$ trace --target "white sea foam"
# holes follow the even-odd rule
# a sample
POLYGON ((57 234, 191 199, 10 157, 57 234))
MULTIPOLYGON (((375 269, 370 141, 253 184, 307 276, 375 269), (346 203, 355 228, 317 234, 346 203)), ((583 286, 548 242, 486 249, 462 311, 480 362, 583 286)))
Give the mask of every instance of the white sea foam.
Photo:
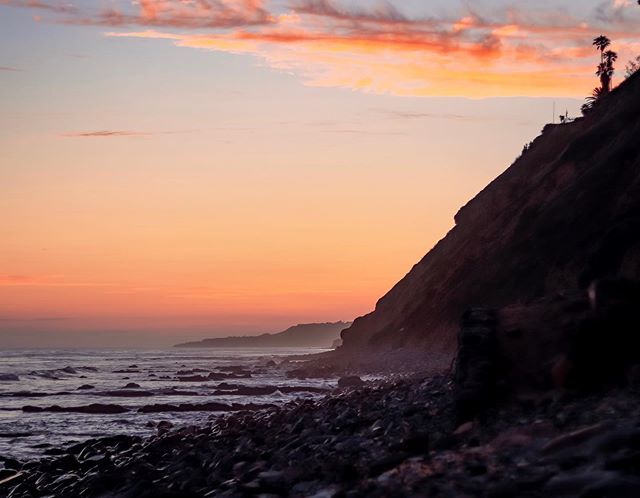
POLYGON ((0 456, 24 459, 38 457, 50 448, 95 437, 119 434, 149 435, 155 431, 151 423, 166 419, 177 425, 205 423, 213 414, 209 412, 169 412, 144 414, 137 411, 141 406, 153 404, 249 403, 281 404, 299 397, 315 397, 322 394, 302 390, 284 394, 278 390, 268 394, 236 395, 228 386, 293 386, 332 389, 336 383, 325 379, 290 380, 285 377, 282 363, 287 356, 318 352, 306 349, 256 348, 252 349, 152 350, 14 350, 0 351, 1 372, 11 380, 0 383, 0 456), (114 415, 47 412, 23 412, 23 406, 48 407, 55 405, 66 407, 86 406, 94 403, 124 406, 129 412, 114 415), (231 372, 230 366, 242 367, 236 375, 220 380, 216 374, 231 372), (184 380, 191 375, 206 377, 210 372, 214 373, 215 380, 184 380), (227 393, 215 388, 225 382, 227 393), (242 377, 242 371, 251 371, 251 377, 242 377))

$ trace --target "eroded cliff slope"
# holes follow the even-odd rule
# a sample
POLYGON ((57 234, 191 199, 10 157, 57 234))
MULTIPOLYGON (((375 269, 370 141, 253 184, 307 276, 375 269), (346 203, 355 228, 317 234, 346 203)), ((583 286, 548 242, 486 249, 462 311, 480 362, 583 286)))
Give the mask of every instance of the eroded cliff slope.
POLYGON ((377 303, 375 311, 358 319, 343 334, 343 352, 405 348, 423 348, 436 353, 454 353, 460 315, 471 305, 497 307, 522 302, 558 291, 584 287, 594 278, 609 276, 640 278, 640 74, 636 74, 600 102, 588 116, 568 124, 546 126, 529 150, 457 213, 454 227, 422 260, 377 303))

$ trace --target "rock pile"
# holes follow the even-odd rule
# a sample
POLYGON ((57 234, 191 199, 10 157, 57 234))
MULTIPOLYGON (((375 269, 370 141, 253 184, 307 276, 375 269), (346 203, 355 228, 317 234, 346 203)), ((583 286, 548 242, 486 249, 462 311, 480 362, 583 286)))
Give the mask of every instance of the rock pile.
POLYGON ((512 496, 538 498, 553 496, 614 497, 640 496, 638 474, 640 467, 640 408, 637 388, 627 387, 586 395, 567 391, 550 396, 524 397, 490 409, 473 422, 457 425, 454 414, 455 384, 447 375, 427 378, 398 379, 339 391, 316 402, 299 400, 280 407, 255 412, 243 411, 212 420, 208 426, 174 429, 166 422, 157 423, 158 435, 148 440, 127 436, 94 440, 60 449, 59 454, 34 462, 5 461, 0 480, 0 495, 15 498, 54 496, 74 497, 175 498, 211 496, 220 497, 397 497, 424 496, 441 497, 484 496, 494 498, 512 496))

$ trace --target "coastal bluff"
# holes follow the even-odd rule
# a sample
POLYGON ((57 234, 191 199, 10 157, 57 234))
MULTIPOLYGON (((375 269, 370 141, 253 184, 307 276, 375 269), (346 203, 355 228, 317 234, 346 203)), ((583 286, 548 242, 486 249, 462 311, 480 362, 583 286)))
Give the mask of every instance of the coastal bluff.
POLYGON ((343 345, 335 354, 344 357, 394 351, 426 351, 435 355, 453 356, 456 351, 460 317, 471 306, 498 308, 518 303, 524 303, 568 289, 585 290, 592 281, 601 278, 640 279, 640 111, 640 74, 635 74, 603 99, 589 114, 570 123, 545 126, 542 132, 513 164, 463 207, 455 217, 455 227, 385 295, 378 301, 374 311, 355 320, 352 326, 342 333, 343 345))

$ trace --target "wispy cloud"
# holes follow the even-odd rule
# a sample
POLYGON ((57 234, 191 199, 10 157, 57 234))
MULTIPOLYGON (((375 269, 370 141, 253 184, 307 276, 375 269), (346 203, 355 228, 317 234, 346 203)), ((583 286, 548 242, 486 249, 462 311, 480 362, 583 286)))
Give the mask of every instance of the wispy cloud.
POLYGON ((17 318, 7 317, 0 317, 0 322, 51 322, 64 321, 68 321, 73 319, 73 317, 45 317, 25 318, 21 318, 15 317, 17 318))
POLYGON ((198 0, 194 1, 178 0, 140 0, 133 2, 114 1, 107 7, 99 10, 88 6, 78 7, 49 0, 36 1, 32 0, 0 0, 0 4, 49 12, 56 15, 55 20, 69 24, 119 27, 136 26, 145 26, 192 29, 211 28, 226 28, 263 25, 272 22, 272 17, 265 7, 263 0, 198 0))
POLYGON ((191 130, 185 129, 186 130, 162 131, 147 131, 125 130, 98 130, 76 131, 61 133, 59 136, 63 138, 109 138, 132 137, 151 137, 159 135, 168 135, 190 133, 200 131, 195 129, 191 130))
POLYGON ((407 134, 403 132, 383 130, 378 131, 353 128, 336 128, 334 129, 328 129, 323 131, 326 133, 330 133, 351 135, 374 136, 402 136, 407 134))
POLYGON ((67 138, 100 138, 123 137, 149 137, 154 135, 154 133, 137 131, 123 130, 99 130, 95 131, 81 131, 64 133, 59 136, 67 138))
POLYGON ((448 120, 474 122, 499 122, 512 121, 522 125, 527 125, 535 123, 530 121, 523 121, 521 117, 516 115, 511 116, 497 115, 482 115, 464 114, 418 111, 413 111, 389 109, 371 109, 373 113, 384 116, 391 119, 406 121, 431 120, 439 120, 437 121, 448 120))
POLYGON ((353 22, 372 22, 388 24, 388 23, 413 24, 417 21, 410 19, 400 12, 394 5, 386 0, 368 8, 361 6, 345 6, 329 0, 299 0, 290 3, 292 10, 299 14, 307 14, 321 17, 325 17, 353 22))
POLYGON ((18 68, 10 66, 0 66, 0 71, 15 72, 19 72, 22 71, 18 68))
POLYGON ((17 275, 5 274, 0 276, 0 287, 20 287, 24 286, 33 287, 108 287, 113 285, 102 282, 91 282, 72 279, 62 275, 17 275))
POLYGON ((52 1, 42 0, 0 0, 0 5, 5 5, 14 7, 18 7, 52 12, 60 14, 75 14, 79 11, 72 4, 52 1))
POLYGON ((440 119, 461 120, 471 120, 478 119, 478 117, 469 115, 446 113, 438 113, 426 112, 380 109, 376 109, 374 112, 385 115, 386 117, 406 120, 435 119, 442 120, 440 119))

